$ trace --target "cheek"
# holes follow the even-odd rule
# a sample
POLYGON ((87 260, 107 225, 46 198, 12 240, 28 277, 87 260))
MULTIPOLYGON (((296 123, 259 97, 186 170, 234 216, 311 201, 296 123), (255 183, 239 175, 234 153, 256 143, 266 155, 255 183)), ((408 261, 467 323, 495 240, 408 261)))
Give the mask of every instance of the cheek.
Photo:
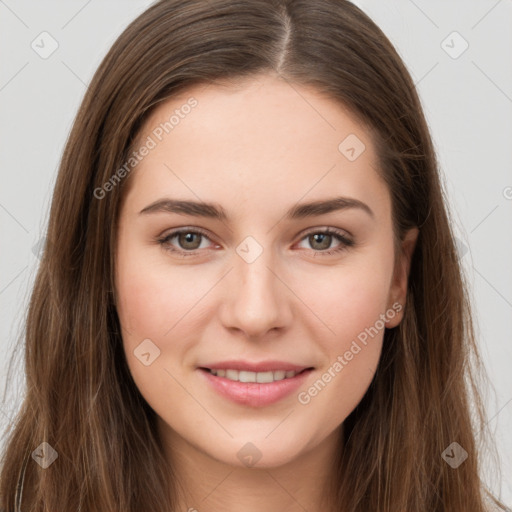
POLYGON ((199 284, 201 280, 192 280, 177 269, 170 270, 169 266, 163 266, 162 261, 134 249, 118 259, 116 289, 118 299, 117 310, 122 330, 123 344, 128 366, 137 387, 148 403, 156 410, 162 407, 162 400, 166 404, 187 402, 187 397, 180 386, 176 384, 171 375, 182 381, 182 376, 176 362, 182 360, 192 342, 187 341, 187 334, 194 319, 194 305, 208 290, 199 284), (148 359, 145 365, 143 355, 149 353, 148 359))
POLYGON ((167 338, 171 338, 173 330, 178 329, 182 320, 188 321, 187 315, 198 299, 206 293, 205 283, 195 275, 196 279, 191 279, 191 275, 162 263, 162 258, 158 259, 149 257, 147 253, 139 255, 133 251, 129 257, 120 258, 117 275, 118 313, 122 325, 134 335, 158 339, 163 342, 167 338))
POLYGON ((323 336, 329 353, 334 349, 339 350, 349 341, 355 338, 366 329, 372 327, 386 310, 391 276, 386 266, 368 268, 364 266, 333 270, 332 275, 326 274, 322 275, 318 274, 302 281, 300 296, 307 297, 307 305, 320 321, 315 324, 328 326, 327 336, 323 336))
POLYGON ((308 408, 332 411, 329 422, 325 427, 332 428, 343 421, 353 411, 364 395, 374 376, 380 357, 385 327, 383 317, 394 316, 395 312, 389 310, 387 302, 391 275, 392 261, 391 257, 387 260, 371 266, 366 264, 354 265, 344 270, 336 269, 332 276, 316 277, 304 282, 303 294, 308 290, 308 305, 323 322, 310 322, 311 337, 316 340, 324 356, 322 364, 316 380, 298 396, 299 402, 308 408), (319 336, 319 330, 327 333, 319 336))

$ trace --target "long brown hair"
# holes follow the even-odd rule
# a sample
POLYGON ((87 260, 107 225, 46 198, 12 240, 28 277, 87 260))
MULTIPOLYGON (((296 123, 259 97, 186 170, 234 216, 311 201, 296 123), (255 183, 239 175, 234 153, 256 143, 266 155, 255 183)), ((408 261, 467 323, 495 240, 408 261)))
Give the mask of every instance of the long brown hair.
POLYGON ((416 225, 420 231, 411 266, 405 315, 399 326, 386 330, 380 363, 368 392, 343 424, 343 452, 339 454, 335 476, 336 509, 345 512, 485 511, 487 493, 480 477, 478 432, 486 429, 474 371, 479 368, 468 293, 461 270, 432 142, 413 81, 393 46, 379 28, 357 7, 346 0, 165 0, 155 3, 125 29, 102 62, 84 97, 64 151, 52 201, 46 245, 30 301, 25 334, 26 396, 9 433, 0 479, 0 509, 34 511, 130 512, 174 510, 177 483, 158 438, 154 413, 136 388, 126 363, 115 304, 114 269, 119 206, 130 175, 111 186, 104 198, 98 192, 129 159, 132 147, 146 118, 161 102, 190 87, 273 72, 291 84, 310 85, 347 108, 372 131, 382 173, 391 193, 396 248, 406 230, 416 225), (30 455, 45 440, 58 454, 57 460, 44 470, 30 455), (455 470, 440 455, 455 441, 468 453, 468 458, 455 470))

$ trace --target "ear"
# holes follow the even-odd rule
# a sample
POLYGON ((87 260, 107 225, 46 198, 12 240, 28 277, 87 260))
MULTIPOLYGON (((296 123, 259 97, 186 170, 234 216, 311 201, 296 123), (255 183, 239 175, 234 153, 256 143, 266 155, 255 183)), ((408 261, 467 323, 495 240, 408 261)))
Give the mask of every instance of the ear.
POLYGON ((388 298, 388 308, 391 308, 393 304, 401 304, 399 309, 395 306, 397 313, 393 318, 386 321, 385 328, 392 328, 397 326, 403 318, 403 314, 404 306, 406 301, 408 280, 411 262, 419 233, 419 229, 416 227, 409 229, 405 235, 404 239, 401 244, 401 253, 396 264, 388 298))

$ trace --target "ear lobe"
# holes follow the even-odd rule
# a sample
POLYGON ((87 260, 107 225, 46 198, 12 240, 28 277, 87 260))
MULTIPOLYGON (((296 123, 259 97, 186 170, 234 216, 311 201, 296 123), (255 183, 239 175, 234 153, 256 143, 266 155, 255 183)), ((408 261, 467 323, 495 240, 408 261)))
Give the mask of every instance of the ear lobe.
POLYGON ((385 323, 386 328, 393 328, 399 324, 403 317, 403 306, 405 305, 407 294, 407 287, 411 263, 419 232, 419 228, 415 227, 408 230, 401 245, 401 252, 394 273, 392 283, 390 290, 388 308, 397 302, 402 306, 399 313, 385 323))

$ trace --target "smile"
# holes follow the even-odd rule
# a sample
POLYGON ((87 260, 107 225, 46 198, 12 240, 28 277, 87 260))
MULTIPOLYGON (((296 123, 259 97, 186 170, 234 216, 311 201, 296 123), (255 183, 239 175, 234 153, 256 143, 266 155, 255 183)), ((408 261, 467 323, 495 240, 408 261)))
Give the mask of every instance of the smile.
POLYGON ((252 407, 262 407, 277 403, 295 392, 302 386, 313 371, 312 367, 294 370, 271 370, 261 371, 239 370, 231 368, 213 369, 199 367, 197 369, 209 388, 213 390, 223 398, 240 405, 252 407))
POLYGON ((205 369, 214 375, 220 377, 224 377, 229 380, 247 383, 269 383, 291 378, 302 372, 298 372, 291 370, 287 371, 283 370, 258 372, 248 371, 239 371, 235 369, 219 369, 217 370, 205 369))

